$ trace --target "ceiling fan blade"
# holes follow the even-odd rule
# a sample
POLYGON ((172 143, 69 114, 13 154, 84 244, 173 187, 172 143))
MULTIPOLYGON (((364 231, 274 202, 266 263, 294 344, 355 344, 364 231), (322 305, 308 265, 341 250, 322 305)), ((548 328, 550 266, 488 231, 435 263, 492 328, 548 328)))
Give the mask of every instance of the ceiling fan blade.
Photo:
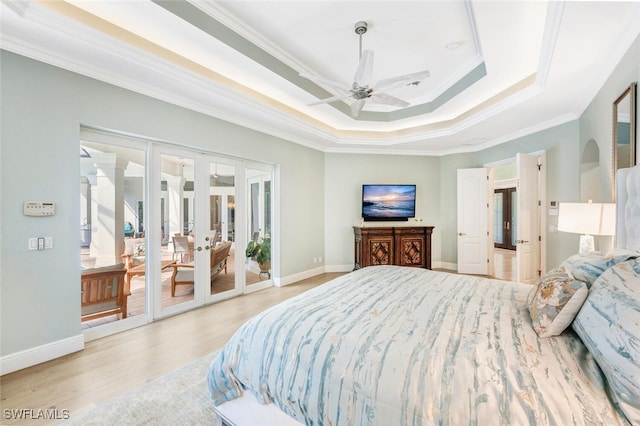
POLYGON ((343 84, 330 80, 303 72, 304 73, 299 73, 299 76, 320 84, 336 89, 347 91, 351 88, 343 84))
POLYGON ((365 99, 361 99, 357 100, 351 104, 351 114, 353 118, 356 118, 359 114, 363 108, 365 103, 365 99))
POLYGON ((395 89, 396 88, 419 82, 426 78, 428 78, 430 75, 429 71, 423 71, 390 78, 381 80, 376 83, 374 87, 374 90, 378 91, 395 89))
POLYGON ((350 94, 352 93, 348 93, 344 94, 338 95, 328 98, 327 98, 307 104, 309 106, 314 106, 333 102, 340 101, 347 98, 352 95, 350 94))
POLYGON ((387 94, 383 93, 374 94, 369 98, 372 103, 385 105, 389 105, 401 107, 406 107, 410 105, 410 103, 403 100, 387 94))
POLYGON ((373 66, 374 52, 369 50, 364 50, 360 59, 356 72, 354 76, 354 80, 358 85, 362 86, 370 82, 372 76, 373 66))

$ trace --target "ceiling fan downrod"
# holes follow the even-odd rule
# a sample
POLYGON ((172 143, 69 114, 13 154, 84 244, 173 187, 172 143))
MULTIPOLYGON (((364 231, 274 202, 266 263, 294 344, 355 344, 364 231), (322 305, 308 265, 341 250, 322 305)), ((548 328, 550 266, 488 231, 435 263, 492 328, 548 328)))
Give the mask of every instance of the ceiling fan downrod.
POLYGON ((368 25, 366 21, 357 21, 355 25, 355 32, 359 37, 359 59, 361 59, 362 55, 362 35, 366 33, 368 28, 368 25))

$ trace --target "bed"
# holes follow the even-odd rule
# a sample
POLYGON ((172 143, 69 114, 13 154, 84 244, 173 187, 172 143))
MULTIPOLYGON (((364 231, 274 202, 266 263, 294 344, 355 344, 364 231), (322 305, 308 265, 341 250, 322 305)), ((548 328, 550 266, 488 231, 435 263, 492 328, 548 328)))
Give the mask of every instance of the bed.
POLYGON ((266 310, 242 326, 212 363, 207 380, 220 425, 459 425, 463 424, 544 425, 619 425, 640 424, 640 193, 640 167, 622 172, 619 187, 617 248, 606 254, 575 255, 544 275, 536 286, 414 268, 391 266, 373 266, 357 270, 266 310))

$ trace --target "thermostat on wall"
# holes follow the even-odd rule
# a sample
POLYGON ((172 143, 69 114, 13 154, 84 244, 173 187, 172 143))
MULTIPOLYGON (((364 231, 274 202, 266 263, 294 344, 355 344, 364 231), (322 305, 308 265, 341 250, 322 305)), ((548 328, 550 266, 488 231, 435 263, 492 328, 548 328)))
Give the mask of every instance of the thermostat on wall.
POLYGON ((55 211, 56 207, 54 202, 36 201, 25 201, 23 211, 24 215, 29 216, 51 216, 55 215, 55 211))

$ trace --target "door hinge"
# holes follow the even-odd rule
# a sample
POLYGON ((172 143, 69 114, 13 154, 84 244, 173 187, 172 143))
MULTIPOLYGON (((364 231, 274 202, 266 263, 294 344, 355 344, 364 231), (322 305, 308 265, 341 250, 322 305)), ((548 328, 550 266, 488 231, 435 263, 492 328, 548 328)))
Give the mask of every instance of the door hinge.
POLYGON ((538 237, 538 241, 541 242, 541 237, 540 234, 538 237))
POLYGON ((490 261, 488 257, 487 259, 487 263, 490 263, 490 261))
POLYGON ((487 208, 489 208, 489 203, 487 203, 487 208))
POLYGON ((541 206, 541 200, 538 200, 538 206, 541 206))
POLYGON ((540 278, 541 275, 541 270, 537 270, 537 273, 540 278))

